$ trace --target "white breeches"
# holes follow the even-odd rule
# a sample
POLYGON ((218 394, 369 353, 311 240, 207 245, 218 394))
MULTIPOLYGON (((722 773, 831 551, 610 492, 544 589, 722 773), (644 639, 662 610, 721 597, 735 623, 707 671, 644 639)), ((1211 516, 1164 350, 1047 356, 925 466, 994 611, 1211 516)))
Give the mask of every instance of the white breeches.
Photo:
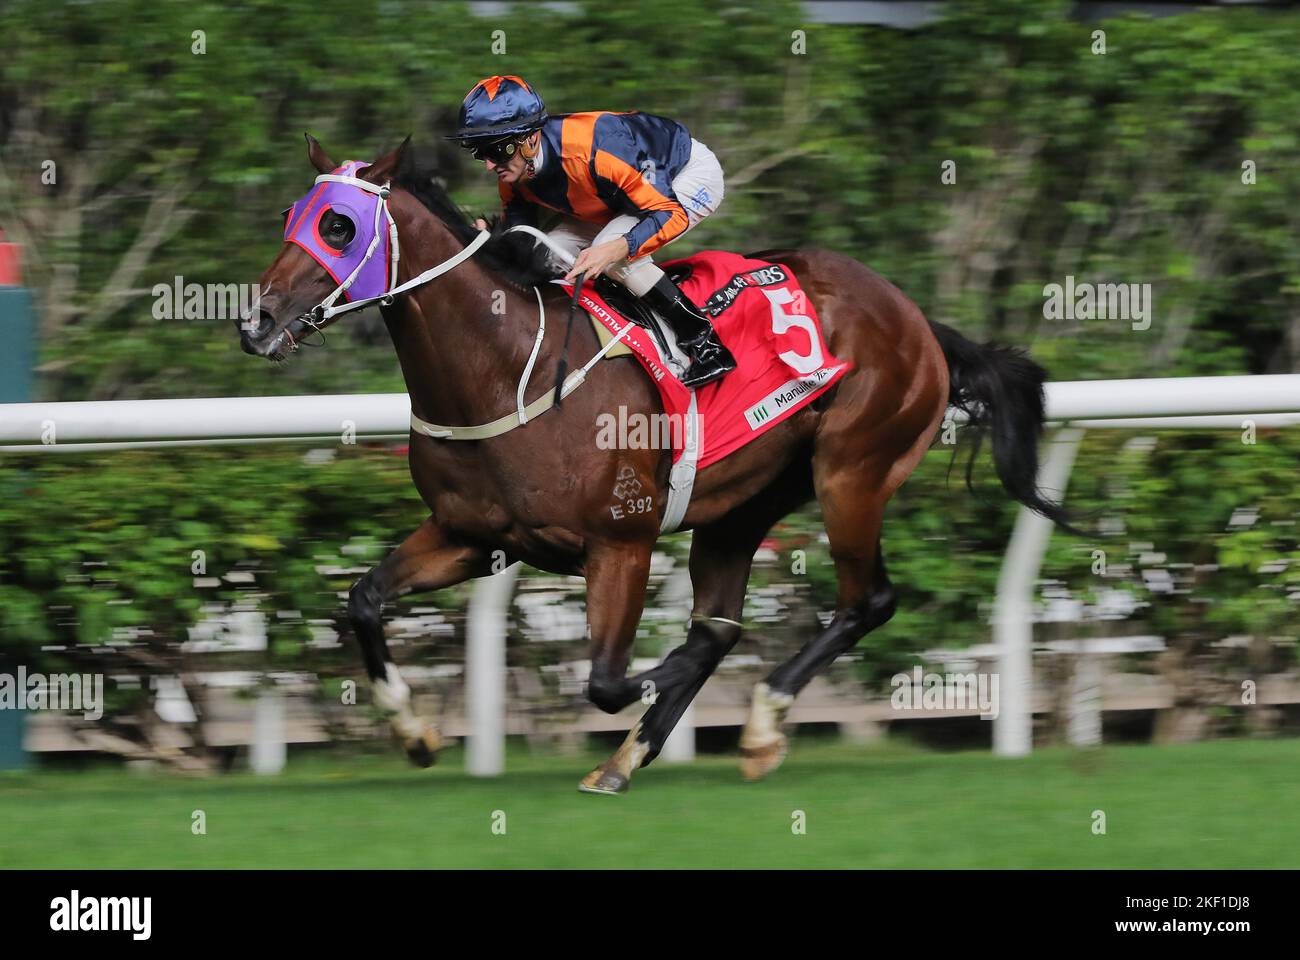
MULTIPOLYGON (((688 219, 687 232, 715 211, 722 201, 725 192, 723 171, 714 153, 697 140, 693 140, 689 160, 671 184, 674 193, 686 212, 688 219)), ((565 216, 556 227, 547 232, 550 238, 574 256, 582 249, 623 235, 639 222, 639 218, 632 215, 618 215, 605 224, 592 223, 565 216)), ((648 255, 629 260, 625 259, 609 268, 607 273, 637 297, 643 296, 663 276, 663 272, 648 255)))

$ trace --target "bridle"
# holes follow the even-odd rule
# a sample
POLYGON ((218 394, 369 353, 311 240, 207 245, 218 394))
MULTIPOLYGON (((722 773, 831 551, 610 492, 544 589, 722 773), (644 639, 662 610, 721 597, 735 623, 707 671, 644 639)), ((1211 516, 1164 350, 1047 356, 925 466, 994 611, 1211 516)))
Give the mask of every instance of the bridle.
MULTIPOLYGON (((323 324, 338 315, 375 304, 390 306, 396 297, 445 274, 474 255, 490 237, 489 231, 479 231, 475 239, 458 253, 400 285, 396 285, 400 251, 397 225, 389 210, 390 182, 378 185, 352 176, 332 173, 318 175, 314 184, 333 182, 346 184, 376 195, 373 236, 361 261, 338 287, 316 306, 298 318, 319 334, 323 324), (391 249, 387 288, 383 294, 334 305, 352 285, 378 249, 384 219, 391 249)), ((515 411, 490 422, 471 426, 440 425, 422 419, 412 411, 410 419, 412 430, 433 439, 461 441, 486 440, 510 432, 551 409, 584 383, 591 369, 626 337, 635 325, 629 320, 580 367, 564 376, 564 358, 569 339, 567 332, 556 385, 529 403, 524 396, 540 351, 546 331, 544 300, 539 289, 533 287, 538 302, 539 322, 533 346, 517 386, 515 411)), ((661 523, 661 532, 672 532, 680 524, 690 500, 700 445, 695 395, 692 390, 685 455, 671 469, 667 504, 661 523)), ((528 233, 571 262, 573 257, 535 228, 521 225, 511 229, 528 233)), ((569 321, 571 330, 584 276, 580 274, 575 285, 569 321)), ((289 333, 290 342, 296 351, 298 344, 289 333)))
MULTIPOLYGON (((450 271, 474 255, 490 237, 490 232, 482 230, 462 251, 397 286, 397 272, 400 256, 398 229, 387 203, 392 189, 389 181, 377 184, 346 174, 330 173, 317 176, 314 184, 337 183, 349 185, 376 196, 373 234, 363 257, 346 278, 317 305, 296 318, 319 334, 326 322, 341 314, 376 304, 389 307, 397 296, 416 288, 450 271), (384 232, 380 232, 385 220, 391 252, 385 293, 337 304, 339 298, 351 287, 374 256, 384 232)), ((582 384, 593 366, 622 340, 635 324, 629 322, 581 367, 562 379, 553 390, 530 403, 526 402, 524 394, 540 352, 546 328, 544 304, 540 289, 533 287, 538 302, 539 322, 533 346, 517 387, 515 412, 492 422, 475 426, 444 426, 427 422, 412 414, 412 427, 433 438, 458 440, 487 439, 523 425, 549 408, 582 384)), ((516 226, 512 230, 525 231, 556 249, 549 237, 532 227, 516 226)), ((581 283, 579 279, 570 316, 571 328, 581 283)), ((299 346, 286 325, 283 331, 289 338, 293 351, 299 346)), ((571 262, 573 257, 561 248, 560 255, 571 262)), ((285 236, 290 237, 297 228, 293 226, 285 236)))
MULTIPOLYGON (((395 297, 423 285, 451 270, 473 256, 490 237, 488 231, 479 231, 475 239, 455 255, 397 286, 397 275, 400 258, 400 246, 397 225, 388 207, 388 200, 391 191, 389 182, 379 185, 352 176, 336 174, 321 174, 315 179, 314 184, 333 182, 346 184, 376 195, 373 235, 363 258, 346 279, 316 306, 297 318, 317 333, 322 333, 323 324, 341 314, 373 305, 392 306, 395 297), (337 306, 336 302, 352 285, 375 253, 384 234, 381 229, 384 219, 387 223, 387 233, 390 243, 390 265, 387 289, 383 294, 349 301, 337 306)), ((294 349, 298 346, 290 333, 290 342, 294 349)))

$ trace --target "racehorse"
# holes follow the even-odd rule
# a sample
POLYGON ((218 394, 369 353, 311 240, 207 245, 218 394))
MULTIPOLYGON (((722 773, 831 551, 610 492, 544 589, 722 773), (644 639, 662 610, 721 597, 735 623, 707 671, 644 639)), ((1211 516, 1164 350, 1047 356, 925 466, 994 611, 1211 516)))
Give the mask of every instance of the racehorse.
MULTIPOLYGON (((995 468, 1009 496, 1065 526, 1069 518, 1037 490, 1038 444, 1044 422, 1043 369, 1018 349, 975 343, 931 320, 900 290, 857 260, 825 249, 790 249, 751 255, 790 267, 815 306, 831 353, 852 363, 851 371, 812 403, 698 475, 681 528, 694 530, 689 565, 695 598, 686 640, 653 669, 629 678, 627 671, 665 501, 671 453, 661 449, 603 449, 596 442, 598 416, 614 402, 648 418, 663 409, 651 380, 633 363, 600 362, 589 367, 585 385, 519 429, 486 439, 456 441, 411 431, 410 474, 431 515, 351 589, 347 610, 374 693, 413 762, 428 766, 442 742, 435 724, 417 716, 384 639, 383 605, 405 594, 434 591, 500 570, 500 558, 586 579, 591 668, 586 696, 600 709, 614 714, 653 690, 652 702, 617 751, 582 780, 581 790, 599 793, 624 792, 634 770, 654 760, 686 707, 737 640, 752 557, 772 525, 814 497, 821 508, 839 588, 831 622, 755 687, 741 742, 741 773, 754 780, 777 768, 787 750, 781 722, 797 694, 816 674, 894 614, 897 600, 880 548, 885 505, 931 446, 950 403, 991 433, 995 468), (611 511, 630 477, 653 498, 651 510, 611 511)), ((414 172, 407 140, 397 149, 353 171, 359 197, 375 197, 374 231, 390 238, 394 269, 379 308, 397 353, 415 418, 442 424, 477 424, 513 410, 518 397, 554 395, 557 369, 577 370, 601 349, 595 331, 583 322, 567 336, 538 337, 538 306, 563 317, 567 304, 545 256, 529 239, 494 226, 488 236, 475 229, 430 178, 414 172), (515 378, 530 370, 522 394, 515 378)), ((262 276, 259 309, 240 324, 244 352, 280 361, 336 316, 337 281, 300 245, 286 242, 262 276)), ((337 249, 356 234, 362 215, 337 208, 316 216, 317 237, 337 249)), ((340 168, 309 135, 309 160, 326 181, 340 168)))

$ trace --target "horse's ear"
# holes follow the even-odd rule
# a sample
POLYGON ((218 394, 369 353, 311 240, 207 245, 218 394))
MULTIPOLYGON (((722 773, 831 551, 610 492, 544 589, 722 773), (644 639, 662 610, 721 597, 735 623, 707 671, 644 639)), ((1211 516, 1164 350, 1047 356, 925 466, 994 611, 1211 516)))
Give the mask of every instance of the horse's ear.
POLYGON ((308 158, 318 172, 326 175, 339 167, 327 154, 319 142, 309 133, 304 133, 308 146, 308 158))
POLYGON ((367 167, 358 172, 359 177, 370 182, 378 183, 393 179, 401 169, 412 137, 408 134, 399 146, 391 152, 382 156, 367 167))

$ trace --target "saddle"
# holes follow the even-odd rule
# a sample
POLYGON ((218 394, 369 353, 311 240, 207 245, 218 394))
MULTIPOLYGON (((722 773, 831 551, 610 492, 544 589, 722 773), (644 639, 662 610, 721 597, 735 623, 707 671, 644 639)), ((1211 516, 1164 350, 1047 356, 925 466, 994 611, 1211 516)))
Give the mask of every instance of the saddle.
MULTIPOLYGON (((689 365, 689 359, 681 349, 672 327, 641 299, 633 295, 618 283, 602 275, 594 281, 595 290, 607 304, 620 313, 623 317, 651 333, 662 355, 679 377, 689 365)), ((690 264, 675 264, 665 271, 675 283, 679 284, 692 274, 690 264)), ((609 334, 592 319, 599 333, 609 334)), ((632 351, 618 351, 618 356, 632 351)))
MULTIPOLYGON (((620 285, 602 275, 593 281, 587 281, 606 304, 633 324, 650 332, 662 358, 676 376, 680 377, 690 365, 690 359, 680 347, 674 331, 655 311, 620 285)), ((572 263, 572 256, 560 247, 545 233, 531 225, 517 225, 510 228, 509 233, 524 233, 532 237, 535 244, 542 244, 558 256, 560 261, 572 263)), ((692 268, 689 263, 679 262, 663 267, 669 276, 679 284, 692 274, 692 268)), ((589 314, 590 320, 603 347, 608 346, 613 333, 593 315, 589 314)), ((624 344, 616 344, 605 353, 609 358, 635 354, 634 350, 624 344)))

